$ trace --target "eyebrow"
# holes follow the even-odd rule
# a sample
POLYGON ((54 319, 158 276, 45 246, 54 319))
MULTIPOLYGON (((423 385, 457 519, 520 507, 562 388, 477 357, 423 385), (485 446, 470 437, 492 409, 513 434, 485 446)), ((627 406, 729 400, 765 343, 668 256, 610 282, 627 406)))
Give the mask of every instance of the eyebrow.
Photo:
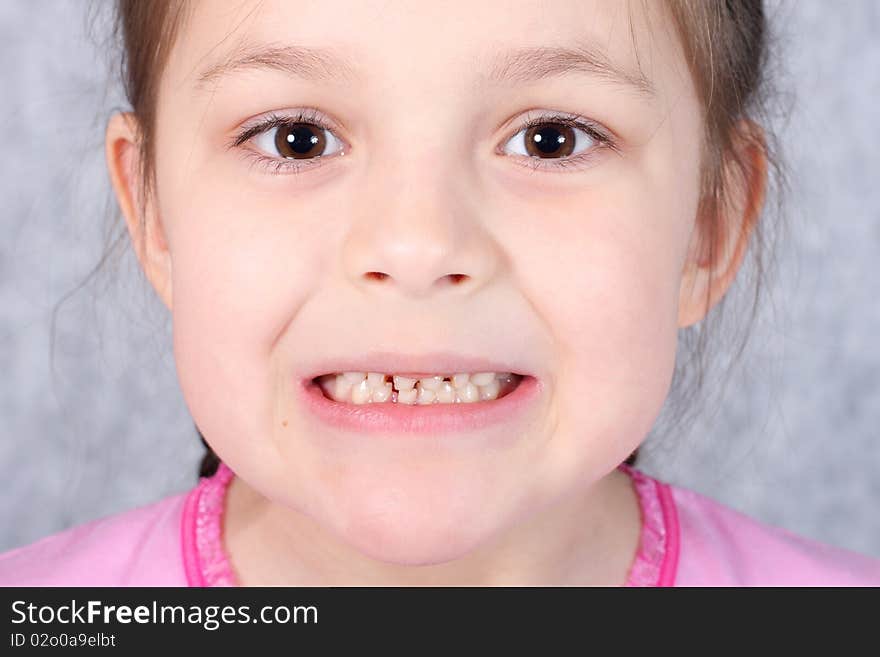
MULTIPOLYGON (((488 71, 480 76, 481 81, 492 84, 526 84, 579 72, 599 77, 634 91, 640 96, 653 100, 657 95, 654 85, 641 71, 629 71, 615 64, 600 49, 580 44, 574 47, 556 46, 525 47, 502 52, 491 57, 488 71)), ((340 78, 355 82, 359 76, 357 67, 352 60, 332 49, 293 45, 245 44, 235 49, 220 61, 211 65, 198 75, 194 88, 201 90, 225 77, 241 71, 266 69, 277 70, 293 77, 312 82, 330 82, 340 78)))
POLYGON ((352 62, 332 49, 289 45, 259 44, 250 45, 246 44, 236 48, 220 61, 213 64, 200 73, 195 83, 195 89, 201 90, 225 77, 241 71, 266 69, 279 71, 307 81, 320 82, 327 82, 340 77, 351 79, 357 79, 356 69, 352 62))
POLYGON ((603 51, 587 44, 583 45, 579 44, 573 47, 557 46, 544 46, 514 49, 495 56, 490 71, 485 77, 485 81, 496 84, 525 84, 578 72, 602 78, 608 81, 635 91, 637 95, 653 100, 657 97, 657 91, 651 80, 644 75, 641 70, 629 71, 611 61, 603 51))

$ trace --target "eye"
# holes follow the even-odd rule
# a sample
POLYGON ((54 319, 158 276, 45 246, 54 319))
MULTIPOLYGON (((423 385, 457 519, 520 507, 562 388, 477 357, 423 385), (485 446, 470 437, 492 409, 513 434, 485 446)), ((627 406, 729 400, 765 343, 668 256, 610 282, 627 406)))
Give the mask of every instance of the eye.
MULTIPOLYGON (((254 164, 273 174, 294 173, 318 165, 317 161, 335 153, 344 154, 342 142, 336 137, 331 123, 315 110, 303 110, 290 117, 273 113, 243 129, 229 144, 228 148, 238 147, 251 140, 261 152, 243 148, 243 157, 254 160, 254 164)), ((579 167, 595 157, 600 149, 607 148, 618 152, 614 138, 593 122, 577 115, 553 114, 528 118, 524 126, 505 142, 505 146, 512 145, 515 153, 524 157, 512 158, 533 169, 579 167)))
POLYGON ((237 147, 249 141, 253 142, 260 152, 244 148, 243 156, 253 160, 255 164, 275 174, 295 172, 318 165, 315 161, 336 153, 344 154, 341 143, 326 120, 313 110, 299 112, 293 116, 286 116, 273 113, 244 129, 231 142, 230 147, 237 147))
POLYGON ((523 127, 503 145, 512 147, 515 154, 522 155, 526 161, 522 163, 532 168, 563 168, 585 163, 594 157, 600 148, 609 148, 616 150, 615 141, 599 127, 587 119, 577 116, 554 114, 534 118, 530 116, 523 127))

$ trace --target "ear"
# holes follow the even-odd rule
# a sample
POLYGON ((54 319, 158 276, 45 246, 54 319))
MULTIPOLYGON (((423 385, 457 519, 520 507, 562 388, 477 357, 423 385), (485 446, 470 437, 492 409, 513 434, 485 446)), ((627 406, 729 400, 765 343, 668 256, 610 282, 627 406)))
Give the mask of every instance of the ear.
POLYGON ((683 271, 680 290, 678 326, 683 328, 701 321, 722 298, 732 283, 741 265, 764 203, 767 177, 767 154, 764 133, 760 126, 744 118, 735 132, 735 145, 747 167, 742 175, 733 175, 732 167, 725 167, 725 199, 718 205, 718 216, 706 218, 708 222, 715 222, 717 226, 714 248, 714 264, 710 259, 710 251, 706 241, 712 238, 699 218, 693 231, 683 271))
POLYGON ((171 310, 172 296, 171 257, 165 233, 151 199, 145 199, 145 207, 140 207, 143 183, 138 165, 139 159, 139 124, 132 112, 116 112, 107 124, 105 143, 105 155, 109 173, 116 197, 124 217, 139 262, 146 276, 165 305, 171 310))

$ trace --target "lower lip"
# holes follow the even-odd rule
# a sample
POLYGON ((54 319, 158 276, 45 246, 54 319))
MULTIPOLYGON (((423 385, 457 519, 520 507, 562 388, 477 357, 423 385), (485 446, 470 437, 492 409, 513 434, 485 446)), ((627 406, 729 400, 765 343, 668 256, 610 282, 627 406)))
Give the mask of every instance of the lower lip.
POLYGON ((363 433, 400 433, 437 434, 473 431, 496 425, 517 423, 520 417, 540 396, 542 386, 534 376, 524 376, 517 387, 505 396, 495 400, 464 403, 413 405, 392 402, 355 404, 337 402, 325 396, 320 386, 312 380, 305 380, 300 387, 300 395, 306 407, 323 422, 337 429, 363 433))

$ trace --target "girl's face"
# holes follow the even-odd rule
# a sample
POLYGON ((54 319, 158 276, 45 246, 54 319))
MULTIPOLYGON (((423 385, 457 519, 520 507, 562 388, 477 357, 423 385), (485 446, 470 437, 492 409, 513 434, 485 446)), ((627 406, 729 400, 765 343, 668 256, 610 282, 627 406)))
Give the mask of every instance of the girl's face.
MULTIPOLYGON (((147 274, 173 313, 174 352, 183 394, 196 422, 219 456, 271 503, 303 512, 367 555, 404 564, 450 560, 564 496, 581 493, 610 473, 643 440, 658 414, 671 383, 678 327, 697 320, 703 289, 684 273, 695 239, 701 123, 698 101, 669 18, 652 2, 647 17, 640 3, 588 0, 469 2, 279 2, 197 3, 161 79, 157 125, 157 202, 149 210, 147 274), (444 432, 356 432, 329 425, 306 408, 301 382, 374 353, 427 356, 419 372, 450 373, 432 353, 489 360, 536 379, 535 394, 526 404, 486 427, 444 432), (285 160, 273 127, 228 149, 235 137, 271 114, 295 120, 317 125, 303 133, 317 144, 310 156, 285 160), (597 133, 577 127, 546 126, 558 116, 578 118, 597 133), (321 49, 318 56, 284 46, 321 49), (530 133, 527 120, 546 119, 530 133)), ((395 373, 400 369, 379 359, 364 369, 395 373)))

